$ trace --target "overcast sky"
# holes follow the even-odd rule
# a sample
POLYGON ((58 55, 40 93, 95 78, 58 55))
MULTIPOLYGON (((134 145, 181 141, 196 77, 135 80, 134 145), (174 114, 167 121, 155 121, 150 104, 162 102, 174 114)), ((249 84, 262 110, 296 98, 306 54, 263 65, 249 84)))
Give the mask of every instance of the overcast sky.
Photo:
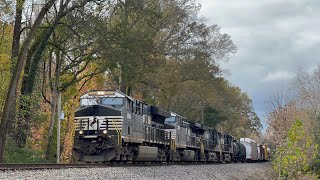
POLYGON ((311 72, 320 62, 320 0, 199 0, 198 2, 203 6, 199 14, 207 19, 207 24, 217 24, 222 28, 222 32, 229 34, 238 48, 238 52, 231 57, 228 63, 222 65, 222 67, 230 72, 228 78, 234 86, 238 86, 252 98, 255 110, 263 122, 265 118, 265 102, 272 93, 278 90, 280 86, 289 86, 288 83, 295 77, 298 67, 302 67, 311 72))

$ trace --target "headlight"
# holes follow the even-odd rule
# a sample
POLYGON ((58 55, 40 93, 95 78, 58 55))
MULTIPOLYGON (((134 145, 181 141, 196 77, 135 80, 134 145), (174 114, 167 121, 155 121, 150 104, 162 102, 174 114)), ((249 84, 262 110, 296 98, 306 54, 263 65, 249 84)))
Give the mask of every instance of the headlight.
POLYGON ((79 134, 82 135, 83 133, 82 129, 81 131, 80 129, 79 134))
POLYGON ((107 130, 103 130, 103 134, 107 134, 108 131, 107 130))

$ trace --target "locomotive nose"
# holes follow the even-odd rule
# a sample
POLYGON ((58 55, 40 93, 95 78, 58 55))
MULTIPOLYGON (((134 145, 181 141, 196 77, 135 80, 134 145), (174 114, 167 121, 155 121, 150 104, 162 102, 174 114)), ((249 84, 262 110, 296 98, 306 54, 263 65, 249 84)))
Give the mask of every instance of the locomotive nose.
POLYGON ((75 117, 92 116, 121 116, 121 112, 118 110, 113 108, 100 105, 90 105, 92 106, 87 106, 77 110, 75 113, 75 117))
POLYGON ((98 136, 107 137, 111 134, 109 130, 115 130, 119 131, 122 127, 122 121, 121 111, 118 110, 111 107, 100 105, 89 105, 91 106, 82 107, 78 109, 75 113, 75 126, 76 124, 75 134, 84 137, 88 138, 90 134, 91 139, 92 138, 97 138, 98 136))

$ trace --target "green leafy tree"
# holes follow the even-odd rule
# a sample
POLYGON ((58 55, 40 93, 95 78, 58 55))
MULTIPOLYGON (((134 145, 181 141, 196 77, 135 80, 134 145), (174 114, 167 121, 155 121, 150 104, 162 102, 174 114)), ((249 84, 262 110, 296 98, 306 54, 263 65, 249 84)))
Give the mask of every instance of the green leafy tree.
POLYGON ((312 164, 316 158, 318 147, 314 142, 314 138, 305 130, 301 120, 296 119, 289 130, 286 140, 286 143, 276 149, 275 158, 273 162, 275 169, 279 174, 281 178, 291 179, 294 178, 298 178, 306 174, 312 173, 312 164))

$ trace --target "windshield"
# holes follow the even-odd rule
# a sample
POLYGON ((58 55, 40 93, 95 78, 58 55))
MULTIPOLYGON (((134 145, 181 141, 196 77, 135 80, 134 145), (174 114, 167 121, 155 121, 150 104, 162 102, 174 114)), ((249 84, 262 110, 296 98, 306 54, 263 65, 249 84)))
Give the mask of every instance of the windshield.
POLYGON ((99 98, 83 98, 82 100, 81 98, 80 105, 83 106, 94 105, 99 104, 99 98))
POLYGON ((104 105, 123 105, 123 98, 102 98, 102 102, 100 102, 104 105))
POLYGON ((176 121, 176 117, 175 116, 171 116, 173 117, 167 118, 165 119, 165 123, 168 124, 175 125, 176 121))

